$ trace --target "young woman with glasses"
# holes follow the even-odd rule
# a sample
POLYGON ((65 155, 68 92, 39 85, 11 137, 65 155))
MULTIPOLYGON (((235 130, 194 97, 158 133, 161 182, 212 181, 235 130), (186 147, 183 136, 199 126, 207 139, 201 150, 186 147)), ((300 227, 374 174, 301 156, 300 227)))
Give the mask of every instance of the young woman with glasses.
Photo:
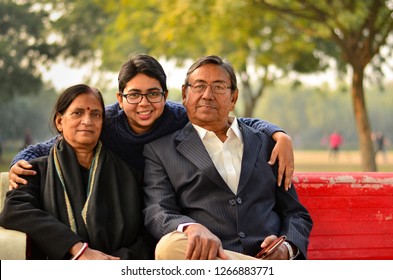
MULTIPOLYGON (((141 54, 133 57, 122 65, 118 77, 118 85, 117 102, 111 105, 106 106, 105 120, 100 138, 104 146, 119 156, 131 166, 143 172, 144 166, 143 148, 146 143, 180 129, 188 123, 188 118, 184 107, 179 103, 168 101, 168 90, 166 82, 166 75, 163 68, 155 58, 148 55, 141 54)), ((285 186, 288 187, 292 178, 294 162, 291 138, 284 133, 280 128, 265 121, 256 119, 240 118, 242 122, 256 129, 266 131, 277 142, 270 161, 274 163, 277 158, 279 162, 279 171, 278 184, 280 186, 285 174, 285 186)), ((27 161, 37 157, 47 155, 56 138, 48 141, 31 146, 22 151, 13 159, 10 171, 10 186, 14 188, 27 182, 18 175, 35 175, 27 161)), ((201 85, 192 85, 194 90, 202 90, 201 85)), ((214 91, 219 91, 216 85, 210 85, 214 91)))

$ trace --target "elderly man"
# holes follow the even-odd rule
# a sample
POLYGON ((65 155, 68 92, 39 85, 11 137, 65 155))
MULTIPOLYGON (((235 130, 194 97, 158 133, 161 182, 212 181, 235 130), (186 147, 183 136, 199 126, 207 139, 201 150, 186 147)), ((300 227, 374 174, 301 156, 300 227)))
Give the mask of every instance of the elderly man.
POLYGON ((313 224, 308 211, 299 203, 294 187, 285 192, 283 187, 276 187, 277 165, 272 166, 268 164, 269 156, 274 146, 274 141, 264 133, 245 126, 229 115, 234 108, 238 98, 238 91, 235 73, 230 63, 216 56, 207 56, 199 59, 189 68, 182 90, 183 103, 190 121, 183 129, 154 141, 144 147, 144 155, 146 159, 144 179, 145 206, 144 213, 146 227, 157 239, 161 239, 156 248, 156 259, 253 259, 258 252, 282 235, 286 235, 286 240, 267 259, 305 259, 307 255, 308 238, 313 224))

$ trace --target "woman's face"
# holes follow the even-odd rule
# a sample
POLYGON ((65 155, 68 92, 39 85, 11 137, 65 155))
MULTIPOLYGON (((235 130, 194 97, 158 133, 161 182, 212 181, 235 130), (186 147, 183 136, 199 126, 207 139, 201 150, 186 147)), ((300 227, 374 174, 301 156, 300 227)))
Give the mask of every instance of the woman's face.
POLYGON ((160 117, 163 112, 168 92, 165 92, 160 102, 152 103, 148 101, 145 94, 162 92, 163 90, 158 80, 141 73, 139 73, 129 81, 127 83, 123 93, 118 93, 117 96, 120 106, 124 111, 127 117, 127 120, 130 126, 135 133, 140 134, 149 131, 152 127, 157 119, 160 117), (142 94, 143 98, 138 104, 129 104, 126 99, 122 94, 134 94, 136 93, 142 94))
POLYGON ((56 117, 56 124, 57 128, 62 134, 65 140, 75 149, 87 149, 89 150, 94 149, 98 141, 101 132, 103 121, 103 114, 101 104, 98 98, 92 94, 84 93, 77 96, 67 109, 63 115, 57 114, 56 117))

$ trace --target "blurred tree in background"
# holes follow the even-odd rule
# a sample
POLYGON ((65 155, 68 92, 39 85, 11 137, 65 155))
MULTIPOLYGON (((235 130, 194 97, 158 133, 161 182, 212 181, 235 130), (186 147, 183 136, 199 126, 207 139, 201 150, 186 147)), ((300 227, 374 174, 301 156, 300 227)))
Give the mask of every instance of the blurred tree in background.
MULTIPOLYGON (((352 104, 347 92, 339 87, 332 89, 329 84, 325 84, 317 86, 301 86, 294 88, 288 83, 282 82, 267 90, 264 97, 256 106, 257 108, 255 117, 266 119, 283 127, 293 139, 295 149, 304 150, 317 149, 327 149, 327 143, 323 144, 321 140, 335 130, 339 131, 344 137, 344 141, 343 150, 358 150, 358 140, 355 122, 353 115, 352 104)), ((367 88, 366 98, 368 99, 370 122, 374 132, 379 130, 384 132, 389 140, 393 142, 393 110, 393 98, 391 98, 391 90, 393 82, 386 84, 385 90, 381 90, 377 85, 367 88)), ((387 148, 392 149, 393 145, 387 148)))
POLYGON ((214 1, 166 0, 99 1, 95 0, 43 1, 48 4, 57 16, 53 24, 53 31, 58 34, 56 43, 62 47, 62 55, 74 57, 76 63, 83 63, 87 61, 98 60, 102 70, 118 71, 122 63, 134 53, 147 53, 168 60, 174 60, 179 65, 183 65, 203 55, 210 54, 218 54, 229 59, 233 64, 238 73, 243 99, 237 109, 241 108, 239 113, 245 116, 253 116, 256 102, 263 94, 264 89, 291 71, 309 73, 326 69, 327 63, 315 54, 313 42, 306 36, 293 36, 293 28, 278 18, 272 13, 268 13, 249 1, 243 0, 239 1, 219 0, 214 1))
POLYGON ((135 52, 145 52, 155 56, 175 60, 180 66, 205 54, 218 54, 229 59, 237 71, 242 92, 242 101, 238 108, 242 108, 239 113, 245 116, 253 116, 256 102, 263 94, 265 88, 273 84, 278 79, 285 76, 289 71, 310 72, 325 69, 327 65, 313 53, 314 45, 306 36, 293 36, 293 28, 271 13, 267 13, 262 7, 253 5, 250 1, 206 0, 199 1, 181 0, 135 0, 121 2, 114 5, 109 1, 101 1, 101 6, 107 17, 111 19, 105 27, 105 31, 96 37, 96 44, 102 45, 102 67, 113 70, 118 70, 121 62, 135 52))
MULTIPOLYGON (((268 88, 273 88, 281 80, 289 76, 294 85, 300 85, 292 73, 316 73, 330 68, 333 57, 338 70, 347 71, 346 65, 350 65, 353 71, 352 90, 353 107, 355 111, 355 122, 348 121, 347 125, 351 127, 356 123, 364 168, 369 171, 374 170, 372 145, 369 135, 371 131, 364 97, 363 84, 364 70, 367 65, 374 67, 371 77, 381 78, 381 65, 387 57, 391 57, 391 52, 382 52, 382 47, 387 46, 392 27, 392 1, 372 0, 357 1, 341 0, 312 1, 282 0, 273 1, 251 0, 126 0, 121 1, 103 0, 73 0, 63 1, 57 0, 25 1, 12 2, 1 0, 0 43, 9 49, 0 48, 0 72, 11 68, 3 66, 8 59, 39 81, 38 65, 46 65, 54 59, 72 59, 78 67, 92 62, 97 68, 92 75, 107 70, 117 72, 124 61, 134 53, 147 53, 161 60, 173 61, 179 65, 188 65, 200 55, 217 54, 230 60, 237 71, 242 98, 239 102, 237 115, 258 116, 262 97, 268 88), (9 20, 17 11, 26 13, 14 20, 9 20), (27 60, 32 68, 24 68, 27 60), (6 42, 13 39, 13 45, 6 42)), ((291 123, 289 132, 302 130, 302 123, 294 123, 295 115, 303 114, 307 119, 321 107, 334 119, 341 114, 338 110, 344 108, 332 102, 319 104, 320 99, 315 99, 311 106, 307 101, 299 108, 291 106, 286 100, 296 100, 296 94, 301 94, 294 88, 290 88, 286 95, 272 103, 269 111, 280 111, 286 121, 277 123, 287 128, 286 122, 291 123)), ((13 79, 9 76, 4 76, 10 86, 14 86, 14 91, 0 88, 0 95, 9 99, 17 94, 24 94, 26 90, 38 91, 28 79, 13 79)), ((307 125, 316 130, 324 117, 315 114, 307 125)), ((263 113, 265 119, 269 119, 269 114, 263 113)))
MULTIPOLYGON (((300 30, 300 34, 307 34, 322 41, 321 50, 336 60, 338 65, 350 67, 352 72, 352 86, 351 93, 355 119, 359 140, 359 145, 362 158, 362 166, 364 171, 377 171, 373 145, 364 91, 365 68, 371 63, 377 75, 384 58, 381 52, 382 47, 389 44, 388 39, 393 30, 393 1, 379 0, 352 1, 348 0, 327 0, 323 1, 303 0, 255 0, 254 2, 271 11, 275 11, 277 15, 300 30)), ((388 53, 391 58, 392 49, 388 53)), ((393 42, 389 42, 392 48, 393 42)))
POLYGON ((33 141, 36 142, 41 141, 53 136, 49 128, 51 110, 57 97, 53 89, 44 89, 34 95, 22 95, 5 102, 0 102, 0 139, 4 142, 4 146, 15 151, 17 151, 23 147, 23 139, 26 129, 32 130, 33 141))
POLYGON ((20 1, 16 2, 12 1, 0 0, 0 102, 5 102, 11 100, 14 96, 36 93, 40 91, 42 86, 41 75, 39 67, 53 60, 59 54, 59 48, 56 43, 50 41, 49 35, 51 22, 49 13, 40 6, 34 4, 30 1, 20 1))

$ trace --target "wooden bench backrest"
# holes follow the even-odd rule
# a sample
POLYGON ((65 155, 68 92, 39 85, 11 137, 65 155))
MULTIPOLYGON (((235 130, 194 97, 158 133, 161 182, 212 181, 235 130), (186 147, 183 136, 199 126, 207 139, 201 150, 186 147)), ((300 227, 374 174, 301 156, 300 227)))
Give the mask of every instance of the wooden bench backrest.
POLYGON ((294 181, 300 200, 310 212, 314 225, 310 238, 308 259, 333 259, 337 260, 344 259, 393 259, 393 173, 369 172, 341 173, 317 173, 306 172, 294 174, 294 181))
POLYGON ((6 193, 8 190, 9 185, 8 172, 1 172, 0 175, 0 211, 3 209, 5 198, 6 193))
MULTIPOLYGON (((310 238, 308 259, 333 259, 337 260, 344 259, 388 259, 393 260, 393 173, 383 173, 379 172, 367 173, 362 172, 354 173, 327 173, 297 172, 294 176, 294 182, 300 200, 310 212, 314 225, 310 238)), ((0 205, 0 212, 3 207, 5 195, 8 190, 8 172, 1 172, 0 205)))

